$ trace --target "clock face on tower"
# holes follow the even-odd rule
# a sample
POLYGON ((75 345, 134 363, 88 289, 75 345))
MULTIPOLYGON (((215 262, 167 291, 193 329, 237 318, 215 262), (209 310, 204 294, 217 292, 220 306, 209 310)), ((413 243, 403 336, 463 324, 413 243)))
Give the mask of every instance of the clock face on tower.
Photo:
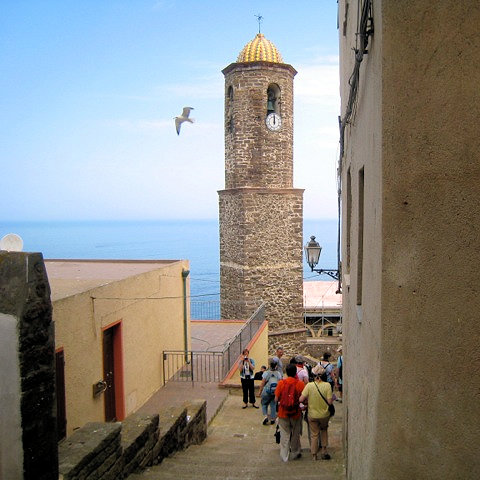
POLYGON ((267 128, 272 131, 276 131, 280 130, 282 123, 281 116, 276 113, 269 113, 271 114, 267 115, 266 120, 265 120, 267 128))

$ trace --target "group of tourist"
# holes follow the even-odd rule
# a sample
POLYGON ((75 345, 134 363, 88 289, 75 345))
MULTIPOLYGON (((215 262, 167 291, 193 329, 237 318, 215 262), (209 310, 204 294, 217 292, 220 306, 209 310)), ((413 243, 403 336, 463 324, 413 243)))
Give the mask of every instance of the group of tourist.
POLYGON ((280 432, 280 457, 284 462, 301 457, 300 437, 302 433, 302 418, 307 422, 312 459, 317 460, 319 451, 322 459, 327 460, 331 458, 327 450, 328 442, 328 426, 331 415, 330 408, 336 398, 333 392, 336 387, 339 393, 338 401, 342 400, 342 374, 343 366, 342 347, 338 348, 339 355, 336 366, 330 362, 331 353, 327 352, 323 354, 322 360, 313 368, 307 365, 305 357, 298 355, 294 356, 285 368, 282 358, 284 353, 283 347, 278 347, 268 366, 262 366, 259 372, 255 373, 255 362, 249 355, 249 349, 243 350, 239 366, 243 395, 244 410, 250 404, 255 408, 259 408, 256 404, 254 381, 261 380, 259 391, 263 416, 262 425, 277 424, 280 432))

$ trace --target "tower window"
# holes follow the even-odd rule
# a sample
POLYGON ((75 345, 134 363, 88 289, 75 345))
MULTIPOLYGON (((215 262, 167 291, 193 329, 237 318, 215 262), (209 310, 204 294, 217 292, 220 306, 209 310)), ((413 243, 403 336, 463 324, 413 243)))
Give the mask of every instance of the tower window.
POLYGON ((267 91, 267 115, 271 113, 276 113, 280 114, 280 87, 276 84, 269 84, 267 91))

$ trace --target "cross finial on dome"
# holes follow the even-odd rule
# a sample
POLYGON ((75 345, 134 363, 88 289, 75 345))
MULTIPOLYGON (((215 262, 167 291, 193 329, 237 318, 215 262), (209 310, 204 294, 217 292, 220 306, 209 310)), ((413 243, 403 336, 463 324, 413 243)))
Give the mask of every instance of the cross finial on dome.
POLYGON ((258 34, 259 33, 260 35, 261 31, 261 24, 263 21, 263 16, 262 16, 259 14, 255 15, 254 15, 257 19, 259 26, 258 34))

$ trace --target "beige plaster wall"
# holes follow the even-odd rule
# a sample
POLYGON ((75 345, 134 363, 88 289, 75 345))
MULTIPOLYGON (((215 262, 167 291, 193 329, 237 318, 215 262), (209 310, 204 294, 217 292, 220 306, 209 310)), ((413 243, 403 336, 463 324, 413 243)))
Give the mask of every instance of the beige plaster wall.
MULTIPOLYGON (((480 219, 480 169, 478 125, 479 112, 480 4, 472 1, 423 2, 384 0, 374 2, 375 32, 363 64, 356 118, 347 133, 343 185, 344 227, 343 252, 347 253, 347 169, 365 166, 365 205, 363 295, 361 311, 356 304, 357 232, 356 213, 358 204, 353 173, 352 188, 350 287, 344 288, 344 333, 347 469, 349 479, 472 479, 480 476, 480 462, 475 445, 480 444, 479 425, 480 358, 478 354, 480 328, 476 317, 479 309, 480 219)), ((340 7, 342 106, 346 103, 348 73, 353 65, 351 49, 355 38, 357 2, 342 1, 340 7), (350 4, 345 38, 342 29, 346 2, 350 4)))
MULTIPOLYGON (((268 322, 264 322, 257 333, 247 347, 250 352, 250 356, 255 362, 255 372, 259 372, 262 365, 268 366, 268 322)), ((241 383, 240 374, 238 368, 238 366, 230 371, 223 383, 225 385, 240 385, 241 383)), ((255 385, 259 385, 258 381, 255 385)), ((240 356, 237 362, 240 361, 240 356)))
MULTIPOLYGON (((380 378, 380 359, 382 354, 381 335, 381 275, 382 267, 380 254, 382 242, 382 178, 381 167, 382 149, 381 130, 382 126, 381 109, 381 97, 382 93, 381 72, 382 53, 380 40, 382 36, 381 19, 375 15, 375 41, 369 48, 369 53, 364 58, 361 69, 359 94, 354 122, 346 129, 343 169, 343 240, 343 344, 345 363, 345 427, 348 439, 347 447, 349 479, 368 479, 376 458, 378 417, 373 413, 378 410, 378 398, 381 387, 380 378), (357 305, 358 269, 359 173, 364 168, 364 202, 363 291, 361 305, 357 305), (350 234, 351 256, 346 255, 347 218, 349 214, 351 223, 350 234), (351 180, 349 193, 346 178, 349 171, 351 180)), ((345 2, 341 2, 339 14, 340 24, 342 113, 344 112, 349 93, 348 79, 353 71, 357 22, 356 18, 357 8, 355 2, 349 2, 348 14, 345 18, 345 2)))
MULTIPOLYGON (((104 421, 104 395, 94 398, 92 392, 92 385, 103 378, 102 329, 120 321, 122 326, 125 416, 136 410, 163 384, 161 350, 184 350, 183 296, 182 269, 188 269, 188 261, 178 261, 155 270, 118 281, 53 302, 53 316, 55 323, 56 348, 63 348, 65 353, 65 371, 67 426, 67 435, 88 421, 104 421)), ((187 295, 189 295, 189 284, 187 278, 187 295)))

